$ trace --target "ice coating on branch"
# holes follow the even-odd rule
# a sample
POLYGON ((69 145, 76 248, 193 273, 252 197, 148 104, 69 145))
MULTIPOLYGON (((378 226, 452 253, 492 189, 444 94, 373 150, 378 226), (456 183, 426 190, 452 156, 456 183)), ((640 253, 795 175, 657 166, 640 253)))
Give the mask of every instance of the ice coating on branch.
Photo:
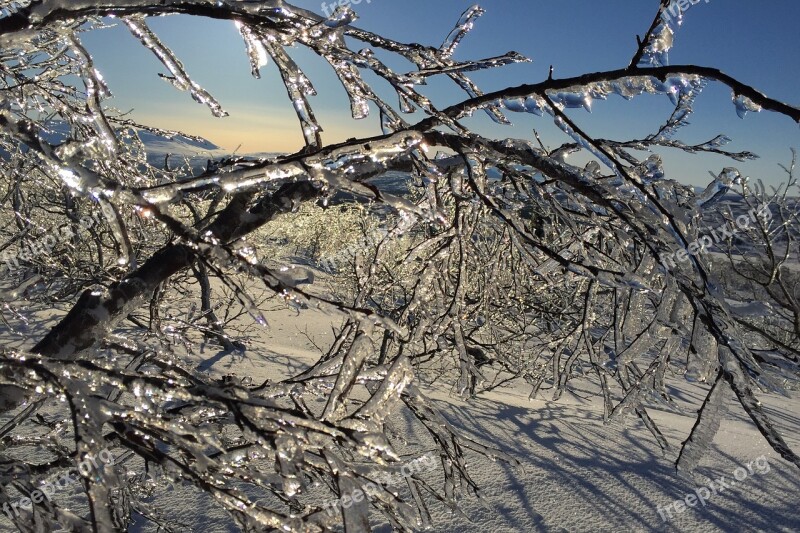
POLYGON ((743 95, 738 95, 734 92, 733 97, 733 101, 736 108, 737 115, 743 120, 749 112, 753 112, 757 113, 762 111, 762 107, 754 102, 749 98, 743 95))
POLYGON ((755 396, 752 389, 752 381, 749 375, 744 372, 741 362, 728 347, 720 347, 720 362, 727 381, 735 393, 741 404, 775 451, 785 459, 800 467, 800 457, 789 447, 780 434, 775 428, 760 402, 755 396))
MULTIPOLYGON (((645 67, 669 66, 669 52, 674 45, 675 35, 683 24, 685 13, 701 0, 671 0, 661 3, 656 24, 643 44, 643 53, 637 66, 645 67)), ((706 4, 711 0, 705 0, 706 4)))
POLYGON ((586 149, 601 161, 605 165, 617 174, 621 179, 625 179, 621 173, 619 168, 607 154, 602 151, 593 143, 572 127, 563 116, 558 115, 552 107, 548 105, 547 111, 554 119, 555 124, 565 133, 571 137, 580 147, 586 149))
POLYGON ((358 373, 368 356, 374 348, 373 342, 369 336, 370 330, 368 324, 365 332, 360 330, 344 358, 335 383, 322 416, 322 420, 339 420, 345 416, 346 408, 342 401, 345 394, 349 392, 355 381, 358 373))
POLYGON ((730 389, 721 372, 705 400, 691 433, 684 444, 677 462, 676 467, 679 473, 690 476, 699 464, 704 454, 710 447, 723 419, 727 413, 727 404, 730 394, 730 389))
POLYGON ((677 106, 671 117, 654 138, 668 140, 672 138, 679 129, 689 124, 688 119, 694 111, 694 103, 697 97, 701 94, 708 84, 708 80, 703 78, 695 79, 687 80, 689 86, 682 85, 679 94, 677 94, 678 100, 677 106))
POLYGON ((260 69, 269 63, 269 55, 261 40, 254 30, 248 26, 237 20, 235 23, 240 32, 245 43, 246 49, 251 65, 251 72, 254 78, 261 78, 260 69))
POLYGON ((653 154, 636 169, 635 171, 643 183, 650 183, 660 181, 666 177, 661 157, 657 154, 653 154))
MULTIPOLYGON (((351 114, 354 119, 359 120, 369 117, 369 100, 378 101, 377 96, 365 85, 361 79, 357 68, 353 65, 344 61, 336 61, 331 58, 330 63, 334 68, 342 84, 345 88, 348 94, 351 104, 351 114)), ((393 112, 380 101, 378 104, 382 109, 383 115, 389 115, 393 112)), ((391 117, 395 122, 399 117, 395 117, 391 117)))
POLYGON ((322 142, 320 135, 322 130, 311 108, 308 98, 317 94, 311 82, 295 62, 286 52, 276 36, 271 33, 266 33, 261 41, 279 69, 288 94, 300 123, 304 138, 307 146, 312 149, 321 147, 322 142))
POLYGON ((283 480, 283 490, 287 497, 291 498, 299 493, 303 485, 302 460, 303 446, 294 437, 286 436, 277 439, 276 444, 278 460, 281 476, 283 480))
POLYGON ((673 46, 677 25, 665 22, 661 22, 653 31, 645 48, 645 52, 640 61, 638 66, 643 67, 649 66, 654 67, 665 66, 669 65, 669 52, 673 46))
POLYGON ((714 138, 701 146, 711 148, 722 148, 731 143, 732 139, 726 135, 719 135, 714 138))
POLYGON ((369 400, 354 415, 364 419, 374 420, 379 423, 387 419, 401 400, 402 391, 414 380, 413 368, 407 356, 400 356, 396 360, 387 372, 381 384, 369 400))
POLYGON ((474 26, 475 21, 480 17, 485 14, 485 10, 477 5, 473 5, 464 12, 454 28, 440 47, 441 55, 442 58, 451 58, 456 49, 462 40, 474 26))
POLYGON ((713 380, 713 375, 719 366, 718 359, 718 343, 713 334, 697 319, 695 329, 692 335, 691 342, 691 346, 689 351, 686 372, 684 375, 685 379, 690 382, 708 382, 713 380))
POLYGON ((0 18, 8 16, 17 13, 22 9, 29 7, 33 0, 13 0, 11 1, 3 1, 0 5, 0 18))
POLYGON ((734 186, 741 185, 747 181, 736 168, 730 167, 726 167, 717 175, 711 174, 714 179, 697 198, 696 202, 699 207, 707 206, 719 200, 734 186))
POLYGON ((286 180, 299 177, 305 174, 305 170, 299 163, 270 164, 265 169, 249 170, 239 170, 203 177, 180 183, 173 183, 154 187, 141 191, 142 198, 147 202, 153 204, 163 204, 170 203, 180 198, 181 192, 208 186, 217 186, 228 192, 243 191, 251 190, 265 184, 281 180, 286 180))
POLYGON ((643 53, 637 66, 644 67, 669 66, 669 52, 674 44, 675 35, 683 22, 684 14, 695 2, 673 0, 662 5, 659 11, 659 17, 656 24, 643 44, 643 53))
POLYGON ((70 35, 67 39, 68 45, 80 62, 80 68, 86 91, 86 108, 88 112, 81 117, 82 121, 93 123, 98 136, 89 138, 85 141, 69 140, 61 145, 56 152, 58 157, 68 162, 77 161, 87 158, 103 159, 116 157, 119 150, 117 135, 110 124, 102 108, 102 101, 110 97, 111 93, 101 74, 95 67, 91 56, 81 43, 76 35, 70 35))
MULTIPOLYGON (((663 81, 653 76, 631 76, 612 81, 595 82, 582 86, 570 87, 556 91, 544 92, 559 109, 583 108, 591 112, 593 100, 606 100, 612 93, 629 100, 643 94, 662 94, 667 96, 674 105, 678 105, 685 98, 685 105, 683 113, 691 113, 691 102, 707 85, 707 79, 696 75, 670 76, 663 81)), ((533 94, 525 98, 504 99, 483 106, 501 106, 511 111, 531 113, 541 116, 547 105, 542 95, 533 94)))
MULTIPOLYGON (((186 181, 148 188, 140 191, 141 196, 146 202, 154 204, 164 204, 178 200, 182 192, 210 186, 218 187, 228 192, 243 192, 257 189, 276 182, 289 181, 309 177, 309 168, 325 171, 342 180, 346 180, 349 173, 385 169, 390 162, 421 146, 424 142, 424 136, 417 132, 399 132, 382 140, 377 140, 361 146, 345 146, 326 153, 304 157, 301 161, 281 163, 269 163, 254 169, 243 169, 217 173, 186 181)), ((321 174, 316 177, 326 179, 321 174)))
POLYGON ((154 54, 170 72, 171 76, 159 75, 181 91, 189 91, 194 100, 209 107, 215 117, 223 117, 228 115, 214 97, 190 78, 182 63, 169 48, 165 46, 146 24, 144 17, 138 16, 131 16, 124 19, 125 23, 133 35, 139 39, 145 47, 151 50, 154 54))
MULTIPOLYGON (((590 229, 582 235, 580 240, 576 241, 566 248, 560 251, 558 255, 568 260, 574 259, 592 239, 594 239, 599 232, 599 228, 590 229)), ((537 267, 537 272, 546 277, 547 276, 555 271, 561 265, 554 259, 549 259, 537 267)))
MULTIPOLYGON (((690 224, 699 211, 693 190, 665 178, 661 159, 651 152, 667 147, 698 151, 722 148, 729 140, 722 135, 696 147, 666 143, 686 121, 705 80, 691 76, 629 76, 527 95, 511 88, 508 95, 464 111, 484 110, 497 122, 508 123, 504 111, 550 115, 569 138, 556 150, 524 139, 488 139, 458 123, 422 93, 430 79, 451 81, 471 98, 484 94, 468 73, 527 60, 514 53, 467 62, 452 59, 483 10, 468 9, 440 48, 393 41, 352 26, 354 12, 343 7, 327 18, 282 1, 197 3, 204 10, 235 19, 255 78, 272 55, 304 133, 306 148, 291 156, 217 159, 191 171, 149 166, 137 131, 150 131, 100 105, 110 93, 71 26, 88 20, 48 22, 58 11, 112 9, 119 3, 54 0, 33 4, 32 23, 46 25, 46 39, 23 31, 0 38, 8 80, 37 67, 41 72, 21 89, 45 97, 52 88, 49 68, 83 84, 63 100, 5 101, 19 91, 2 87, 2 147, 20 142, 33 150, 0 163, 10 177, 44 186, 47 197, 61 199, 65 188, 76 195, 64 219, 101 209, 112 226, 65 243, 58 260, 32 266, 61 273, 57 286, 99 279, 104 287, 62 293, 78 301, 43 359, 34 354, 2 360, 3 376, 50 398, 59 395, 59 439, 75 414, 79 457, 107 441, 160 478, 140 484, 103 469, 86 490, 96 504, 97 528, 111 530, 130 516, 129 496, 141 515, 159 517, 158 502, 136 500, 139 490, 173 490, 171 484, 196 487, 233 516, 239 527, 252 530, 317 531, 340 528, 342 514, 348 531, 370 531, 370 513, 383 512, 398 531, 417 528, 434 498, 455 507, 462 493, 477 491, 463 449, 497 458, 501 455, 459 435, 413 382, 430 378, 423 358, 442 370, 439 380, 468 397, 480 393, 498 371, 562 393, 573 379, 597 379, 607 419, 635 412, 663 448, 667 442, 647 413, 650 403, 675 409, 664 382, 687 358, 685 378, 710 383, 716 374, 717 329, 736 352, 726 374, 762 427, 770 423, 746 387, 766 385, 765 367, 789 377, 797 365, 776 353, 750 354, 724 315, 756 320, 765 312, 779 319, 780 311, 730 306, 712 290, 714 272, 700 272, 703 261, 682 266, 686 280, 661 269, 652 255, 666 249, 684 249, 699 228, 690 224), (233 342, 228 313, 263 323, 260 289, 297 312, 301 322, 317 309, 345 322, 321 361, 277 383, 206 373, 219 357, 195 361, 220 345, 226 356, 243 349, 233 342), (225 232, 232 225, 289 222, 291 242, 303 209, 315 200, 329 207, 339 192, 388 224, 377 243, 357 241, 352 280, 343 300, 314 283, 313 271, 275 254, 252 235, 225 232), (295 61, 298 48, 318 56, 334 70, 349 98, 352 117, 361 119, 377 108, 384 135, 325 147, 311 106, 314 87, 295 61), (677 109, 658 135, 633 141, 595 140, 583 132, 570 109, 587 109, 614 94, 628 99, 645 94, 667 96, 677 109), (418 453, 416 429, 427 432, 443 483, 380 484, 360 504, 330 515, 319 504, 349 494, 418 453), (45 124, 21 115, 52 112, 71 120, 68 140, 48 146, 45 124), (204 283, 211 291, 177 311, 159 312, 161 301, 186 303, 204 283), (116 254, 147 259, 141 272, 117 268, 116 254), (567 165, 566 154, 589 149, 591 162, 567 165), (431 119, 410 128, 400 114, 418 111, 431 119), (104 256, 88 263, 72 251, 86 245, 104 256), (402 173, 404 193, 388 194, 386 184, 402 173), (677 293, 692 295, 685 312, 672 305, 677 293), (386 102, 372 90, 373 79, 389 89, 386 102), (25 52, 16 60, 14 45, 24 42, 25 52), (427 158, 428 142, 439 156, 427 158)), ((175 86, 192 91, 191 81, 176 57, 143 25, 133 31, 163 61, 175 86)), ((126 5, 146 16, 185 9, 192 2, 129 0, 126 5)), ((46 273, 0 291, 2 299, 26 299, 26 292, 48 291, 46 273)), ((18 308, 4 300, 4 316, 23 322, 34 297, 18 308)), ((50 435, 35 439, 36 451, 62 458, 50 435)), ((707 196, 711 202, 736 175, 724 171, 707 196)), ((687 457, 710 441, 705 436, 686 446, 687 457)), ((57 521, 90 530, 81 518, 57 521)), ((23 476, 22 460, 8 469, 23 476)), ((338 209, 325 209, 339 223, 338 209)))
POLYGON ((357 13, 353 10, 351 6, 348 5, 344 6, 338 6, 329 19, 325 21, 325 25, 331 28, 337 28, 351 24, 358 19, 357 13))

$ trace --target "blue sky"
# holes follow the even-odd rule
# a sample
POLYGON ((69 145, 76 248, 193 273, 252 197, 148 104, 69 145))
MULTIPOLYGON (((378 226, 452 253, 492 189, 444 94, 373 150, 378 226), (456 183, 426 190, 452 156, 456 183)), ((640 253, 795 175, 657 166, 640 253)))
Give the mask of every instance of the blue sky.
MULTIPOLYGON (((243 153, 261 151, 293 151, 302 147, 302 136, 275 66, 264 67, 260 81, 252 78, 242 42, 233 23, 179 16, 150 19, 151 28, 178 54, 195 80, 217 97, 232 116, 219 120, 185 93, 178 92, 156 75, 164 69, 122 26, 88 33, 83 38, 116 96, 108 103, 124 111, 133 110, 133 118, 160 127, 177 129, 203 136, 225 148, 243 153)), ((532 58, 534 63, 477 73, 473 77, 485 91, 544 80, 552 63, 557 78, 626 66, 635 50, 635 35, 644 33, 652 20, 658 0, 622 0, 602 3, 591 0, 486 0, 478 3, 488 11, 458 50, 455 59, 466 60, 498 55, 513 50, 532 58)), ((800 37, 797 30, 800 8, 798 0, 749 1, 745 0, 709 0, 690 9, 671 53, 671 64, 686 63, 716 67, 780 100, 800 107, 800 37)), ((790 162, 790 147, 800 148, 800 128, 789 119, 770 113, 751 114, 739 120, 730 99, 730 89, 714 84, 698 99, 691 126, 678 137, 689 143, 703 142, 722 132, 734 140, 729 149, 753 151, 762 157, 755 162, 738 163, 716 156, 674 156, 666 158, 669 176, 698 186, 709 182, 708 171, 718 172, 723 166, 737 166, 745 174, 773 185, 785 179, 777 164, 790 162)), ((397 40, 438 46, 464 10, 476 2, 472 0, 364 0, 353 6, 360 16, 355 25, 397 40)), ((628 103, 615 97, 595 104, 592 115, 578 109, 571 114, 589 134, 621 140, 643 136, 655 130, 673 109, 666 97, 645 96, 628 103)), ((290 51, 312 80, 320 95, 311 101, 323 127, 326 143, 380 132, 377 113, 362 121, 351 120, 347 97, 328 65, 303 49, 290 51)), ((531 138, 534 127, 551 147, 568 140, 545 118, 510 113, 514 127, 500 127, 479 116, 467 123, 485 136, 531 138)), ((441 108, 465 97, 451 82, 434 82, 424 91, 441 108)), ((321 12, 319 0, 295 0, 294 5, 321 12)))

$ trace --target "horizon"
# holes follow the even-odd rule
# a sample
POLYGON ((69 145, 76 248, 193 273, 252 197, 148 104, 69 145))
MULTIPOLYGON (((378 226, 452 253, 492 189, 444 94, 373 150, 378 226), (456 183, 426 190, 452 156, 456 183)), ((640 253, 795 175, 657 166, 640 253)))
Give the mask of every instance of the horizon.
MULTIPOLYGON (((177 54, 195 80, 219 100, 230 116, 220 119, 157 76, 164 68, 122 25, 84 33, 84 42, 115 96, 105 104, 127 112, 140 123, 203 137, 231 153, 295 153, 303 147, 303 136, 273 60, 262 69, 262 79, 252 78, 244 45, 233 23, 179 15, 148 19, 151 28, 177 54)), ((478 60, 515 50, 533 61, 470 75, 484 92, 545 80, 552 64, 555 79, 627 66, 636 48, 636 35, 642 35, 652 23, 658 1, 591 6, 575 1, 569 3, 581 9, 565 9, 567 4, 500 0, 478 3, 488 10, 455 53, 458 60, 478 60), (614 31, 609 33, 602 19, 613 21, 614 31), (516 13, 537 13, 530 20, 516 13)), ((717 68, 776 99, 797 106, 795 81, 800 78, 800 52, 792 21, 800 19, 800 3, 780 1, 781 9, 757 9, 742 0, 704 1, 689 9, 670 55, 670 64, 695 64, 717 68), (716 47, 708 45, 709 31, 726 28, 716 47)), ((695 186, 704 186, 726 166, 734 166, 753 181, 760 179, 774 187, 789 177, 778 166, 791 163, 791 149, 800 146, 797 123, 770 112, 750 113, 743 120, 738 117, 728 89, 712 82, 698 99, 689 125, 675 135, 689 144, 702 143, 722 133, 733 139, 726 149, 755 152, 761 159, 745 162, 708 154, 692 155, 661 151, 668 177, 695 186)), ((474 2, 458 0, 433 5, 419 0, 398 3, 385 0, 360 0, 350 4, 360 17, 353 25, 404 42, 439 46, 461 15, 474 2)), ((347 96, 329 65, 302 48, 291 48, 290 53, 313 82, 319 95, 310 99, 323 130, 325 143, 380 134, 379 116, 372 104, 369 118, 353 121, 347 96)), ((674 108, 666 97, 644 95, 627 102, 617 97, 595 102, 591 114, 581 110, 567 110, 588 134, 625 141, 655 132, 674 108)), ((502 127, 481 115, 463 121, 484 135, 532 140, 534 128, 550 148, 570 140, 547 118, 506 112, 514 127, 502 127)), ((467 98, 452 82, 432 79, 425 93, 440 108, 467 98)), ((322 13, 322 3, 312 0, 292 2, 299 7, 322 13)), ((420 112, 409 117, 411 123, 424 117, 420 112)), ((391 64, 397 71, 410 67, 391 64)))

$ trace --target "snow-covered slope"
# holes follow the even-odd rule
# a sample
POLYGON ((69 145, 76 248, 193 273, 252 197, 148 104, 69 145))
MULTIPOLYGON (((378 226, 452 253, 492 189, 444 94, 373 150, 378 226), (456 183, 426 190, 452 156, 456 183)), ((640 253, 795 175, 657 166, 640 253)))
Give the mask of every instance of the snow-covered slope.
MULTIPOLYGON (((148 162, 152 165, 162 168, 169 157, 169 165, 173 168, 183 165, 188 161, 192 168, 196 169, 206 165, 209 159, 218 159, 231 154, 208 140, 200 138, 195 139, 179 135, 169 137, 152 133, 144 130, 138 130, 139 139, 144 143, 148 156, 148 162)), ((69 135, 70 128, 67 123, 60 121, 53 121, 48 124, 48 129, 40 132, 41 137, 50 144, 58 145, 66 141, 69 135)), ((0 152, 0 157, 8 157, 7 153, 0 152)))
POLYGON ((148 162, 153 165, 162 167, 168 155, 170 167, 183 164, 187 159, 194 168, 198 164, 204 164, 210 159, 216 159, 225 156, 229 153, 206 139, 196 140, 181 136, 177 136, 169 138, 144 131, 138 131, 139 137, 146 147, 148 155, 148 162))

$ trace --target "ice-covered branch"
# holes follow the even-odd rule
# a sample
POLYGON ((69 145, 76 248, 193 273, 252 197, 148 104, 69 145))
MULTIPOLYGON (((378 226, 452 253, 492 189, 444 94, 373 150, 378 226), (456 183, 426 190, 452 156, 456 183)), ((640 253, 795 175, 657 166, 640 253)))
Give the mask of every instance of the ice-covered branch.
MULTIPOLYGON (((488 106, 501 104, 513 111, 538 113, 542 110, 535 101, 525 102, 528 97, 536 98, 546 94, 565 93, 585 102, 615 94, 628 99, 643 93, 663 94, 678 98, 687 77, 708 78, 724 84, 732 89, 737 110, 752 106, 785 115, 800 124, 800 108, 772 99, 756 89, 714 68, 691 65, 675 65, 650 68, 633 68, 599 72, 568 78, 546 80, 540 83, 523 85, 500 90, 467 100, 444 109, 443 113, 452 118, 461 117, 488 106)), ((424 132, 437 124, 436 118, 428 118, 413 127, 424 132)))
MULTIPOLYGON (((579 378, 597 382, 605 421, 636 415, 664 451, 672 445, 648 411, 654 404, 688 413, 672 399, 667 385, 676 373, 696 381, 715 381, 677 464, 683 470, 695 468, 717 429, 728 386, 772 447, 789 461, 800 462, 755 398, 760 389, 782 392, 800 381, 800 309, 789 264, 795 257, 798 212, 786 196, 751 190, 736 169, 725 168, 702 193, 668 178, 660 155, 640 153, 660 147, 749 159, 750 152, 728 153, 726 135, 695 145, 675 139, 710 80, 729 86, 738 115, 768 109, 800 122, 800 109, 781 103, 714 68, 666 64, 675 28, 665 17, 665 0, 628 68, 512 87, 486 94, 467 74, 529 60, 516 52, 474 60, 453 59, 484 11, 478 5, 466 10, 439 47, 396 41, 354 26, 357 15, 346 5, 327 18, 282 0, 248 1, 180 0, 44 0, 17 4, 0 22, 0 252, 4 252, 0 314, 5 348, 0 352, 0 410, 14 410, 0 432, 14 483, 0 488, 0 504, 15 491, 30 495, 36 476, 62 471, 107 445, 122 455, 119 468, 97 466, 82 474, 84 518, 45 501, 30 516, 103 531, 126 527, 135 513, 168 531, 172 526, 145 494, 155 486, 190 485, 228 512, 241 528, 295 531, 369 530, 372 506, 401 531, 420 527, 430 519, 429 500, 456 508, 461 493, 480 493, 469 466, 471 453, 515 461, 463 435, 423 392, 423 385, 451 387, 466 399, 514 382, 529 385, 532 397, 550 388, 557 400, 579 378), (109 90, 79 36, 102 16, 118 17, 167 70, 166 79, 222 117, 221 105, 192 79, 180 59, 147 25, 147 17, 178 14, 231 21, 242 36, 251 73, 258 78, 267 62, 275 63, 306 143, 296 154, 274 157, 205 157, 176 164, 162 153, 156 165, 145 141, 155 135, 177 139, 179 132, 140 125, 108 106, 109 90), (214 376, 207 349, 215 344, 238 365, 230 350, 260 351, 249 335, 264 324, 268 298, 298 313, 298 321, 321 309, 333 323, 333 338, 316 363, 289 356, 282 376, 214 376), (629 100, 645 93, 667 96, 675 111, 652 135, 630 140, 594 139, 569 112, 615 95, 629 100), (379 110, 382 135, 327 145, 311 104, 315 78, 293 54, 298 46, 316 55, 339 77, 353 119, 368 119, 372 108, 379 110), (460 120, 480 110, 506 125, 506 112, 548 115, 570 140, 553 150, 525 139, 489 139, 460 120), (748 229, 735 236, 759 243, 743 253, 733 235, 724 243, 703 235, 706 215, 738 222, 732 213, 714 213, 715 202, 738 187, 748 210, 748 229), (374 474, 400 468, 406 458, 432 450, 435 474, 406 477, 401 491, 374 474), (753 305, 736 301, 726 278, 705 254, 711 246, 727 251, 731 278, 765 301, 753 305), (426 91, 428 81, 439 75, 468 97, 443 111, 426 91), (322 494, 341 499, 360 490, 360 504, 328 512, 319 503, 322 494), (586 150, 592 160, 579 168, 565 157, 576 150, 586 150), (164 479, 153 484, 127 475, 133 471, 157 472, 164 479), (46 314, 58 320, 31 334, 31 322, 46 314), (403 116, 419 111, 428 117, 411 126, 403 116), (47 463, 31 464, 30 455, 48 454, 47 463), (384 99, 370 78, 390 88, 384 99)), ((207 148, 195 135, 179 139, 207 148)))

